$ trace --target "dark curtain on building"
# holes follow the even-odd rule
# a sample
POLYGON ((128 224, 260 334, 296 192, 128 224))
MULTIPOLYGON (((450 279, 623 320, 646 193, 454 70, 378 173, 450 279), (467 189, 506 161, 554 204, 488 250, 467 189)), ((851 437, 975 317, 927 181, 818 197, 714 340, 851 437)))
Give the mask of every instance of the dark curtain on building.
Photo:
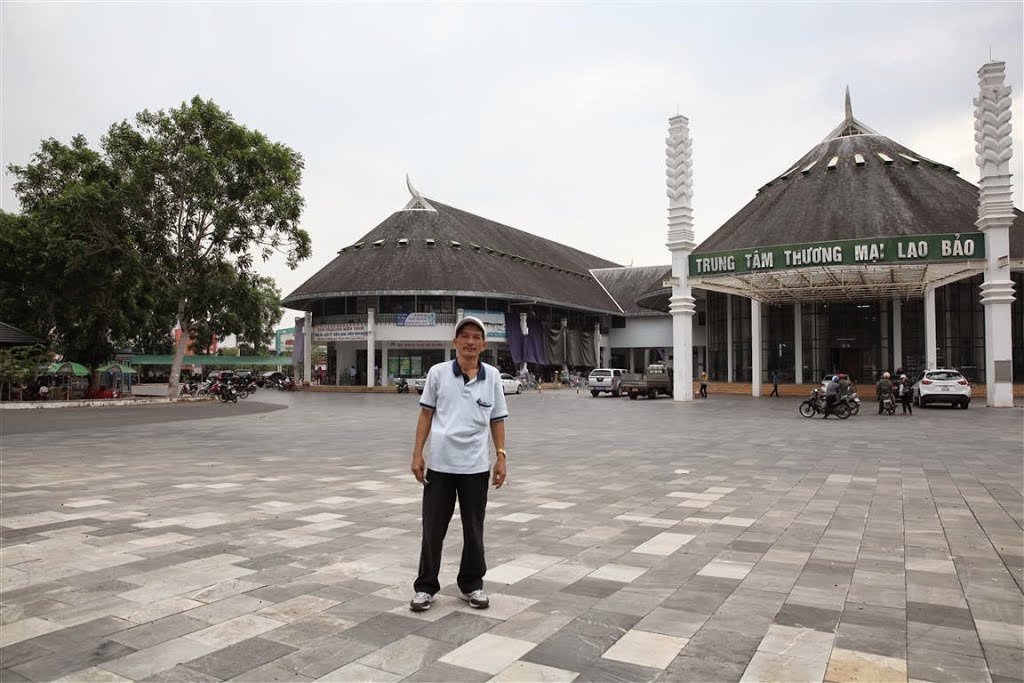
POLYGON ((597 364, 593 346, 593 334, 589 331, 583 331, 573 328, 563 328, 558 325, 547 328, 546 347, 546 354, 550 364, 560 366, 564 364, 571 367, 596 367, 597 364))
POLYGON ((518 314, 508 313, 506 317, 506 325, 507 341, 510 354, 514 363, 518 364, 525 362, 543 365, 549 365, 546 353, 546 331, 539 320, 532 318, 527 319, 528 336, 523 336, 521 329, 518 314))

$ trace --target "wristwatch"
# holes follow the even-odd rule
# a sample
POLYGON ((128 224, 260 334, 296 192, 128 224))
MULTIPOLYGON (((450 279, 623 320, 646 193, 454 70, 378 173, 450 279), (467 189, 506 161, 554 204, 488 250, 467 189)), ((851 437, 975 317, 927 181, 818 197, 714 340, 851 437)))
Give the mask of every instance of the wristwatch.
POLYGON ((506 450, 503 448, 496 448, 496 453, 499 454, 504 457, 506 456, 506 450))

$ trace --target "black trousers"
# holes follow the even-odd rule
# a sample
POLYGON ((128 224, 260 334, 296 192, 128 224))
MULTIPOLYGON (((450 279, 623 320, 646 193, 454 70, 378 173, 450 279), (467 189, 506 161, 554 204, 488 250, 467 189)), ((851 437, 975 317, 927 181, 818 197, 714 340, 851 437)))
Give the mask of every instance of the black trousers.
POLYGON ((469 593, 482 588, 486 567, 483 537, 483 528, 490 473, 486 471, 478 474, 455 474, 438 472, 428 469, 426 475, 428 483, 424 486, 422 512, 422 542, 418 576, 414 584, 415 591, 436 594, 440 589, 439 576, 443 544, 454 510, 456 498, 458 499, 463 531, 463 547, 457 583, 462 593, 469 593))
POLYGON ((778 388, 778 384, 773 384, 773 389, 771 393, 770 392, 770 396, 779 396, 778 388))
POLYGON ((824 408, 824 417, 827 417, 829 415, 834 415, 834 407, 837 400, 837 396, 826 396, 826 400, 824 408))

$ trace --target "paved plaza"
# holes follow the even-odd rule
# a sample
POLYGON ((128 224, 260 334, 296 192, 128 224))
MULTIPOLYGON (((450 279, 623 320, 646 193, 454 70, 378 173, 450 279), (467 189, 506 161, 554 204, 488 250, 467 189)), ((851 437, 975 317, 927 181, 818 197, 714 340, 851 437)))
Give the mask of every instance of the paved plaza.
POLYGON ((408 471, 417 407, 416 396, 261 393, 236 405, 198 404, 119 408, 2 411, 2 680, 143 681, 1002 681, 1023 679, 1022 410, 1018 409, 917 409, 912 417, 877 417, 871 405, 852 420, 802 419, 795 400, 714 396, 710 399, 687 404, 578 395, 569 390, 509 396, 509 485, 490 496, 486 532, 491 608, 477 612, 458 599, 454 581, 462 538, 457 518, 449 534, 438 599, 427 613, 408 611, 419 548, 420 487, 408 471))

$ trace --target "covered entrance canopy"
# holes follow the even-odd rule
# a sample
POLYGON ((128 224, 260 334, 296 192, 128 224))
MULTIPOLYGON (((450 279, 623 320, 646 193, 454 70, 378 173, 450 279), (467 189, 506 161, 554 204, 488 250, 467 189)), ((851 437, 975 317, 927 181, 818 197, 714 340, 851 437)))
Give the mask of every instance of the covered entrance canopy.
POLYGON ((895 298, 903 300, 924 297, 925 291, 984 272, 984 235, 980 233, 950 234, 879 238, 751 248, 691 255, 689 266, 690 286, 754 299, 770 304, 821 302, 853 302, 895 298))

